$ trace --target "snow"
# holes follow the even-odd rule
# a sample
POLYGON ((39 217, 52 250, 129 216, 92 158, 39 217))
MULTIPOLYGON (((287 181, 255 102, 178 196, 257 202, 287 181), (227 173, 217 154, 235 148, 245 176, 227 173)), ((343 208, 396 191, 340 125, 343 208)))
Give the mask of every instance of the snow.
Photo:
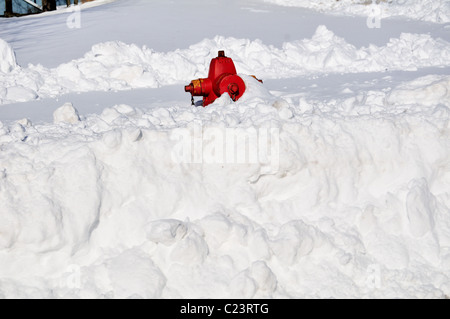
POLYGON ((410 34, 404 33, 397 39, 392 39, 383 47, 371 46, 357 49, 322 25, 317 28, 312 38, 300 41, 284 43, 281 50, 264 44, 260 40, 251 41, 247 39, 226 38, 218 36, 213 39, 207 39, 184 50, 162 53, 144 47, 140 48, 133 44, 129 45, 121 42, 108 42, 95 45, 83 58, 63 64, 54 69, 31 65, 14 73, 0 76, 0 83, 7 88, 14 85, 14 95, 9 89, 0 96, 0 101, 10 103, 38 98, 55 97, 64 93, 131 89, 136 88, 153 88, 161 86, 188 82, 192 76, 199 77, 207 72, 208 61, 215 57, 220 48, 226 49, 228 56, 234 57, 237 68, 246 74, 255 73, 266 79, 282 78, 325 73, 343 72, 347 73, 378 72, 389 70, 415 70, 419 68, 435 66, 446 66, 450 64, 450 43, 441 39, 434 40, 430 35, 410 34))
POLYGON ((295 6, 317 10, 323 12, 334 14, 343 14, 358 15, 383 19, 388 17, 399 16, 423 21, 427 21, 435 23, 446 23, 450 22, 450 1, 446 0, 412 0, 408 1, 404 0, 348 0, 326 1, 289 0, 288 0, 263 0, 267 2, 285 6, 295 6))
POLYGON ((4 40, 0 39, 0 72, 3 73, 8 73, 10 72, 17 66, 14 52, 10 45, 6 42, 4 40))
MULTIPOLYGON (((416 33, 404 31, 383 43, 357 46, 325 24, 318 24, 312 35, 276 46, 249 33, 244 38, 217 34, 199 41, 192 35, 190 47, 163 51, 132 42, 105 39, 77 57, 50 68, 37 62, 18 66, 11 47, 20 47, 18 55, 31 43, 28 37, 14 40, 13 46, 0 40, 1 68, 0 79, 0 297, 9 298, 447 298, 450 294, 450 75, 450 44, 441 31, 416 33), (207 76, 209 62, 221 48, 232 58, 248 90, 237 103, 225 95, 206 108, 192 106, 182 87, 194 78, 207 76), (259 84, 250 73, 265 81, 259 84)), ((128 0, 119 0, 85 12, 96 17, 99 25, 111 8, 134 12, 128 0)), ((267 12, 261 2, 243 1, 250 19, 262 18, 267 12)), ((186 3, 180 2, 175 16, 195 12, 186 3)), ((48 19, 67 14, 65 10, 31 19, 48 19)), ((149 1, 135 1, 141 10, 156 4, 149 1)), ((321 22, 329 18, 327 4, 322 6, 321 22)), ((88 27, 94 39, 102 35, 93 25, 88 27)), ((393 21, 399 29, 407 22, 393 21)), ((63 45, 56 50, 55 56, 64 51, 63 45)), ((24 23, 20 18, 7 23, 24 23)), ((27 50, 43 50, 43 45, 27 50)))
POLYGON ((73 106, 71 103, 66 103, 61 107, 56 110, 53 115, 55 124, 60 123, 64 123, 75 124, 80 120, 78 112, 73 106))
POLYGON ((406 83, 400 86, 391 92, 387 98, 387 102, 391 104, 400 101, 407 104, 420 104, 426 106, 441 105, 450 106, 450 76, 436 76, 430 75, 428 76, 419 78, 409 83, 406 83))

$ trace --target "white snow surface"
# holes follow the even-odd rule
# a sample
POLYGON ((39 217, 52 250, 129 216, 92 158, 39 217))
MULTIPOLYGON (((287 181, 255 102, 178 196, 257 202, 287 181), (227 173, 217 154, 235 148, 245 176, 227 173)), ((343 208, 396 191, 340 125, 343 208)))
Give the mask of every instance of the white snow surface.
POLYGON ((317 0, 313 1, 305 0, 263 0, 266 2, 286 6, 302 7, 333 14, 346 14, 380 18, 381 19, 391 17, 403 17, 411 19, 436 23, 446 23, 450 22, 450 0, 317 0))
MULTIPOLYGON (((82 57, 50 69, 38 64, 18 67, 11 46, 1 40, 0 104, 0 298, 448 298, 450 294, 450 75, 444 73, 450 65, 450 42, 432 34, 404 33, 382 46, 356 47, 321 24, 311 38, 285 43, 280 49, 259 40, 218 36, 193 43, 189 48, 165 52, 118 41, 100 42, 82 57), (188 94, 181 102, 175 95, 140 107, 127 103, 114 103, 97 113, 80 113, 78 105, 66 100, 69 92, 113 91, 152 88, 182 89, 191 79, 207 76, 209 61, 222 48, 233 60, 248 89, 237 103, 225 95, 206 108, 190 106, 188 94), (59 102, 51 121, 33 121, 28 117, 3 121, 2 108, 47 97, 59 102), (322 84, 330 77, 340 80, 327 88, 315 84, 305 87, 305 78, 322 84), (390 86, 382 87, 378 80, 367 81, 377 71, 390 86), (343 82, 350 73, 358 83, 343 82), (393 80, 401 70, 407 80, 393 80), (261 84, 248 74, 268 80, 261 84)), ((117 0, 123 10, 133 1, 117 0)), ((99 9, 97 22, 104 18, 99 9)))

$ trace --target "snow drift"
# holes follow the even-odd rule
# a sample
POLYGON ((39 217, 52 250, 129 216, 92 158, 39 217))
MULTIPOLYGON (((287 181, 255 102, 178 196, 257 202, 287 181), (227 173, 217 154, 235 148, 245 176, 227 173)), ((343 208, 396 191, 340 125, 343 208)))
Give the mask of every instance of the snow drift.
POLYGON ((55 111, 55 124, 34 125, 25 119, 11 124, 0 124, 0 261, 1 268, 0 297, 204 298, 341 297, 443 297, 450 294, 450 234, 448 230, 450 165, 450 115, 448 93, 442 92, 450 78, 438 76, 422 78, 386 92, 368 92, 366 96, 324 102, 274 96, 255 80, 244 76, 249 91, 235 104, 224 96, 206 109, 161 108, 145 111, 121 104, 108 109, 99 115, 79 115, 73 105, 66 105, 55 111), (245 131, 249 129, 278 129, 279 161, 275 170, 268 172, 261 163, 174 161, 174 152, 180 144, 179 132, 186 133, 203 144, 202 154, 218 152, 217 137, 228 129, 245 131), (409 93, 425 100, 432 96, 434 103, 422 104, 402 99, 409 93), (439 99, 435 98, 435 90, 442 93, 439 99))
POLYGON ((400 38, 393 38, 386 46, 378 47, 373 45, 359 49, 337 36, 324 26, 319 26, 311 39, 285 43, 281 49, 266 45, 258 40, 252 41, 244 39, 226 38, 218 36, 212 39, 207 39, 184 50, 177 50, 165 53, 156 52, 148 48, 120 42, 108 42, 95 45, 83 58, 63 64, 52 70, 39 65, 32 65, 7 74, 0 74, 0 86, 6 89, 0 92, 0 103, 9 103, 47 97, 55 97, 64 93, 129 89, 134 88, 152 88, 167 85, 187 82, 196 77, 202 77, 207 74, 210 60, 217 55, 218 50, 224 49, 227 55, 234 59, 238 72, 246 74, 256 74, 264 79, 285 78, 303 75, 308 76, 319 74, 336 73, 380 72, 396 70, 415 70, 419 68, 435 66, 446 66, 450 64, 450 43, 441 39, 433 39, 430 35, 403 33, 400 38))
POLYGON ((362 16, 383 18, 394 17, 405 17, 411 19, 436 23, 446 23, 450 22, 450 2, 447 0, 416 0, 412 1, 400 0, 359 0, 319 1, 297 0, 263 0, 266 2, 287 6, 295 6, 313 9, 322 12, 334 14, 357 15, 362 16))

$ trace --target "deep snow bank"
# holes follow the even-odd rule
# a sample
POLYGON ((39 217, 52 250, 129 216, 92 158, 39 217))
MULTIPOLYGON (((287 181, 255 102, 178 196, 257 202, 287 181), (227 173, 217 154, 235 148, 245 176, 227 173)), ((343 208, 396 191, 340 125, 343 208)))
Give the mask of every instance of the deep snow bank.
POLYGON ((48 69, 38 65, 31 65, 6 74, 0 73, 0 104, 30 100, 39 97, 53 97, 70 92, 81 92, 105 90, 120 90, 133 88, 154 87, 179 83, 187 83, 195 77, 203 77, 207 75, 210 60, 217 55, 218 50, 225 49, 227 55, 233 58, 240 73, 253 74, 266 79, 340 72, 340 73, 379 72, 395 70, 414 70, 425 67, 450 65, 450 43, 441 39, 436 39, 424 34, 402 34, 400 38, 391 39, 387 45, 382 47, 371 46, 358 49, 333 33, 324 26, 319 26, 311 39, 285 43, 282 48, 267 46, 258 40, 252 41, 244 39, 226 38, 218 36, 212 39, 207 39, 187 49, 164 53, 156 52, 146 47, 142 48, 120 42, 108 42, 95 45, 83 58, 63 64, 54 69, 48 69))
POLYGON ((225 96, 206 109, 183 107, 162 108, 144 112, 123 104, 107 109, 100 115, 79 115, 70 103, 55 112, 55 124, 35 125, 26 120, 0 126, 0 297, 181 297, 185 298, 320 297, 443 297, 450 294, 450 165, 450 116, 448 92, 442 91, 450 77, 429 76, 386 92, 368 92, 350 98, 326 101, 313 101, 292 97, 279 98, 270 94, 252 78, 244 77, 249 89, 241 100, 234 104, 225 96), (250 161, 250 148, 244 148, 247 160, 226 157, 234 150, 227 134, 251 138, 254 132, 260 150, 270 144, 267 161, 258 151, 255 161, 250 161), (432 96, 435 102, 422 104, 402 98, 408 93, 424 100, 432 96), (184 149, 193 151, 187 157, 179 151, 184 149), (442 93, 437 100, 435 91, 442 93))
POLYGON ((399 16, 417 20, 439 23, 446 23, 450 22, 450 1, 446 0, 380 0, 341 0, 337 1, 333 0, 316 1, 302 0, 263 0, 263 1, 279 5, 290 6, 295 6, 313 9, 322 12, 337 14, 350 14, 371 17, 385 18, 399 16))

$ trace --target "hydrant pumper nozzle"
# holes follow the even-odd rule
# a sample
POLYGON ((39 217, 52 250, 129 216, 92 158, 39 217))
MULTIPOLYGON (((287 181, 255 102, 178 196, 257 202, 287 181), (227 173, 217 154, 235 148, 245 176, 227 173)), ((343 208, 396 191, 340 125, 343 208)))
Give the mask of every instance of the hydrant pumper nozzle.
POLYGON ((203 107, 204 107, 212 103, 224 93, 228 93, 232 100, 236 101, 244 94, 246 87, 244 82, 241 77, 238 77, 234 63, 231 58, 225 56, 225 51, 218 51, 218 57, 211 60, 208 78, 193 80, 189 85, 185 86, 185 91, 190 93, 192 97, 192 102, 194 96, 203 96, 203 107))

